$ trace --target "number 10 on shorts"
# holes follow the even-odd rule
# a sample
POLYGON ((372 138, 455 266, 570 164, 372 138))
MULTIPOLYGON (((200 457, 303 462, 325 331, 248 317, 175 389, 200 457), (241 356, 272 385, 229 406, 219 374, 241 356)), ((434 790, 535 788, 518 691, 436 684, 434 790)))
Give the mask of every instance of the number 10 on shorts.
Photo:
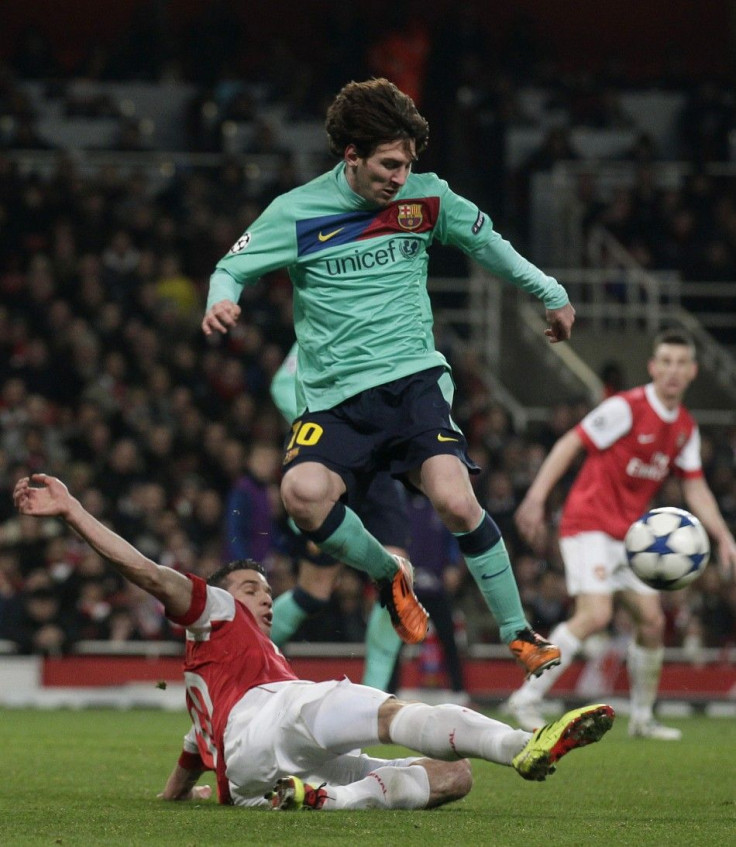
POLYGON ((287 446, 287 451, 297 446, 312 446, 318 443, 324 432, 323 427, 315 423, 309 422, 304 422, 297 420, 291 426, 292 436, 287 446))

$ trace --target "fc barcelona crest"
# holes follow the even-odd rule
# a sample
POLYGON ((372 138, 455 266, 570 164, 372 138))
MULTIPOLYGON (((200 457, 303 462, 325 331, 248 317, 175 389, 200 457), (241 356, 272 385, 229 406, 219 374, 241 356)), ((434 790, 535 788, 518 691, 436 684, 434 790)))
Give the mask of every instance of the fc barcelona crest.
POLYGON ((405 230, 412 231, 418 229, 421 225, 423 221, 422 207, 421 203, 411 204, 399 204, 397 211, 397 221, 400 227, 405 230))

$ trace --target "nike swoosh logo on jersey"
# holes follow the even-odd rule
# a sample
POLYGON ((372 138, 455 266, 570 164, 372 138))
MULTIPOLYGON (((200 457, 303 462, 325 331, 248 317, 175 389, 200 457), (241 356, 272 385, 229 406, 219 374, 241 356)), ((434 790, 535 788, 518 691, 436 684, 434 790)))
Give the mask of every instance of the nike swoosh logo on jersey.
POLYGON ((329 240, 338 234, 345 228, 341 227, 331 232, 324 234, 321 232, 318 233, 318 240, 321 242, 325 242, 329 240))
POLYGON ((459 438, 449 437, 443 436, 441 433, 437 435, 437 440, 441 442, 459 442, 459 438))
POLYGON ((644 444, 651 443, 655 440, 655 434, 646 435, 648 434, 640 434, 637 439, 640 444, 644 444))

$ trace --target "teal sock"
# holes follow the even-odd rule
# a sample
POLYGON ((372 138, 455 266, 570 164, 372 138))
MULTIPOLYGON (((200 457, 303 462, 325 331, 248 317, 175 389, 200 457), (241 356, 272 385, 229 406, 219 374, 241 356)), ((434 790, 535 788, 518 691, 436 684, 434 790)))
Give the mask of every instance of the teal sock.
POLYGON ((348 507, 338 503, 328 517, 320 530, 307 534, 322 550, 337 560, 366 573, 375 581, 392 579, 397 570, 396 560, 384 548, 373 535, 367 531, 357 514, 348 507), (326 525, 332 526, 335 522, 338 526, 326 537, 322 537, 326 525))
POLYGON ((365 641, 366 652, 362 684, 386 691, 390 682, 402 642, 392 625, 388 611, 377 602, 373 606, 368 622, 365 641))
POLYGON ((523 609, 518 588, 508 554, 504 542, 496 525, 488 515, 486 513, 477 528, 469 533, 455 534, 468 567, 497 623, 502 641, 508 644, 514 639, 519 631, 529 627, 523 609))
POLYGON ((509 643, 514 639, 519 631, 530 627, 525 617, 518 588, 505 545, 502 538, 493 548, 477 556, 464 555, 466 563, 498 625, 501 639, 505 643, 509 643))
POLYGON ((273 618, 271 632, 271 640, 280 647, 287 643, 308 615, 307 611, 300 606, 294 599, 294 590, 289 590, 279 595, 273 602, 273 618))
POLYGON ((273 604, 273 618, 271 632, 271 640, 279 647, 283 646, 294 634, 301 624, 306 618, 319 613, 328 605, 329 601, 313 596, 298 584, 294 589, 286 591, 277 597, 273 604))

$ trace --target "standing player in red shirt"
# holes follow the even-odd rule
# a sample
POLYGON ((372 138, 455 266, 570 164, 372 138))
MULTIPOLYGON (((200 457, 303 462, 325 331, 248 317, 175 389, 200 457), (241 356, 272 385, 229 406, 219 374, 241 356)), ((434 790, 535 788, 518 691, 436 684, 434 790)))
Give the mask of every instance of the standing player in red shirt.
POLYGON ((156 564, 86 511, 61 481, 41 473, 19 480, 13 492, 16 508, 24 515, 60 517, 122 575, 160 601, 169 619, 186 627, 185 683, 193 730, 185 739, 183 751, 161 797, 176 801, 208 795, 194 784, 205 769, 216 770, 219 802, 245 806, 271 805, 277 809, 432 808, 464 797, 473 785, 468 756, 513 767, 525 779, 541 781, 554 771, 558 760, 572 750, 599 740, 614 722, 612 707, 600 703, 575 710, 530 734, 456 705, 435 706, 403 702, 376 688, 354 684, 347 679, 315 683, 299 679, 269 637, 272 619, 271 591, 260 565, 248 559, 230 564, 206 581, 156 564), (387 742, 416 749, 423 756, 388 760, 363 755, 358 748, 387 742))
POLYGON ((702 473, 699 428, 680 401, 697 372, 694 342, 683 332, 671 330, 658 334, 648 366, 651 383, 609 397, 556 442, 515 514, 520 533, 536 548, 543 542, 546 529, 545 503, 551 491, 583 450, 587 454, 564 505, 559 529, 560 547, 565 566, 568 592, 575 602, 573 617, 555 627, 549 638, 562 649, 562 663, 542 677, 526 681, 504 705, 524 729, 541 725, 541 700, 572 661, 585 639, 607 627, 612 617, 614 594, 619 596, 633 617, 635 632, 627 657, 631 701, 630 736, 678 741, 681 731, 660 725, 652 715, 663 662, 664 617, 658 592, 641 583, 627 565, 623 542, 628 526, 645 512, 670 472, 681 478, 685 501, 718 545, 719 560, 726 573, 736 564, 736 545, 702 473))

